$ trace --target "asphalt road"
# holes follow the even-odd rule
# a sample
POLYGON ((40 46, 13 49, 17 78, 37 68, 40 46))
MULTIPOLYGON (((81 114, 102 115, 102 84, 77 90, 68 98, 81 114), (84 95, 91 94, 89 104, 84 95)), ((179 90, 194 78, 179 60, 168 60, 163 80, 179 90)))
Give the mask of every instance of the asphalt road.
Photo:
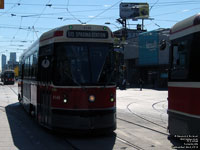
POLYGON ((37 123, 33 118, 29 116, 19 104, 17 100, 17 84, 13 85, 0 85, 0 150, 68 150, 72 149, 89 150, 139 150, 170 150, 183 144, 173 139, 169 138, 167 128, 167 91, 162 91, 147 89, 140 91, 137 89, 117 90, 117 130, 113 133, 103 136, 75 136, 58 133, 53 133, 37 124, 37 123))

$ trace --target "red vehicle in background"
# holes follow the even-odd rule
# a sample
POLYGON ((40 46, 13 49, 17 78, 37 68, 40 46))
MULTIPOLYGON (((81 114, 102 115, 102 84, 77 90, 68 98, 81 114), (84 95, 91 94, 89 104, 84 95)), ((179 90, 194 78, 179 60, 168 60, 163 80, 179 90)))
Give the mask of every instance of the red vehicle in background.
POLYGON ((20 56, 20 69, 19 73, 20 77, 19 82, 19 92, 18 96, 20 102, 28 112, 35 116, 35 117, 40 124, 51 129, 57 129, 57 128, 65 130, 70 129, 70 131, 112 131, 116 129, 116 86, 114 80, 115 65, 113 45, 113 38, 112 33, 108 27, 96 25, 67 25, 52 30, 45 33, 26 51, 20 56))
POLYGON ((171 63, 169 72, 168 93, 168 113, 169 117, 168 122, 169 131, 172 136, 193 136, 197 137, 200 136, 200 72, 198 67, 200 66, 200 14, 191 17, 177 23, 171 29, 170 42, 171 40, 170 59, 170 63, 171 63))

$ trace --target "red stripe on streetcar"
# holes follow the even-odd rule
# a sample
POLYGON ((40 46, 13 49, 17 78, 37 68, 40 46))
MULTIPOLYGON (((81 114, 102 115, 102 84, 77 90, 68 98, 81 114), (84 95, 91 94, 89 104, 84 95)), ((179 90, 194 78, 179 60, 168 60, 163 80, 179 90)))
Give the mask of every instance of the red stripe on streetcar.
MULTIPOLYGON (((88 88, 84 89, 80 88, 59 88, 49 87, 48 92, 49 93, 51 93, 51 106, 55 108, 64 109, 95 109, 112 108, 116 106, 116 87, 106 88, 88 88), (93 102, 89 101, 89 96, 91 96, 91 95, 95 97, 95 101, 93 102)), ((40 91, 46 90, 44 86, 37 87, 39 88, 37 89, 40 91)), ((42 97, 39 92, 39 95, 37 96, 42 97)))
POLYGON ((200 88, 194 88, 176 87, 168 87, 168 109, 178 111, 185 113, 187 113, 193 115, 200 115, 200 88))
POLYGON ((48 40, 49 40, 56 37, 63 36, 63 31, 55 31, 53 36, 49 37, 45 39, 40 40, 40 42, 42 42, 48 40))
POLYGON ((179 30, 172 32, 170 29, 170 33, 171 35, 182 31, 190 28, 196 25, 191 25, 189 26, 188 26, 179 30))

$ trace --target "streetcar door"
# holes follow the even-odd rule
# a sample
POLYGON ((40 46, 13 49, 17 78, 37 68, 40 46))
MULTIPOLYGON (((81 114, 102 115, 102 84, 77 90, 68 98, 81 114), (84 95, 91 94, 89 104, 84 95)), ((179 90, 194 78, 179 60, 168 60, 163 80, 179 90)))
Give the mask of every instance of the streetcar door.
POLYGON ((39 88, 39 95, 40 99, 39 106, 39 111, 41 118, 41 123, 46 124, 44 125, 49 125, 50 123, 51 118, 50 114, 51 108, 51 92, 49 88, 50 84, 51 84, 52 74, 52 49, 52 45, 48 45, 40 48, 39 56, 38 75, 38 79, 40 83, 41 86, 39 88))

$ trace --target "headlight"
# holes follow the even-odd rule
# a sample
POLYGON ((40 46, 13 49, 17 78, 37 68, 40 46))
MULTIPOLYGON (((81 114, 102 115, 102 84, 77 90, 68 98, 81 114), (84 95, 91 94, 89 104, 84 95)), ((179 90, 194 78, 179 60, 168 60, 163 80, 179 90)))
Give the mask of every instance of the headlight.
POLYGON ((65 103, 69 102, 68 101, 67 98, 64 98, 63 101, 65 103))
POLYGON ((67 103, 68 101, 68 99, 66 95, 64 93, 63 98, 63 103, 67 103))
POLYGON ((112 94, 111 93, 110 101, 113 102, 115 101, 115 96, 112 94))
POLYGON ((94 95, 90 95, 88 100, 91 102, 94 102, 95 100, 95 96, 94 95))
POLYGON ((110 99, 111 102, 114 102, 114 98, 112 96, 110 99))

